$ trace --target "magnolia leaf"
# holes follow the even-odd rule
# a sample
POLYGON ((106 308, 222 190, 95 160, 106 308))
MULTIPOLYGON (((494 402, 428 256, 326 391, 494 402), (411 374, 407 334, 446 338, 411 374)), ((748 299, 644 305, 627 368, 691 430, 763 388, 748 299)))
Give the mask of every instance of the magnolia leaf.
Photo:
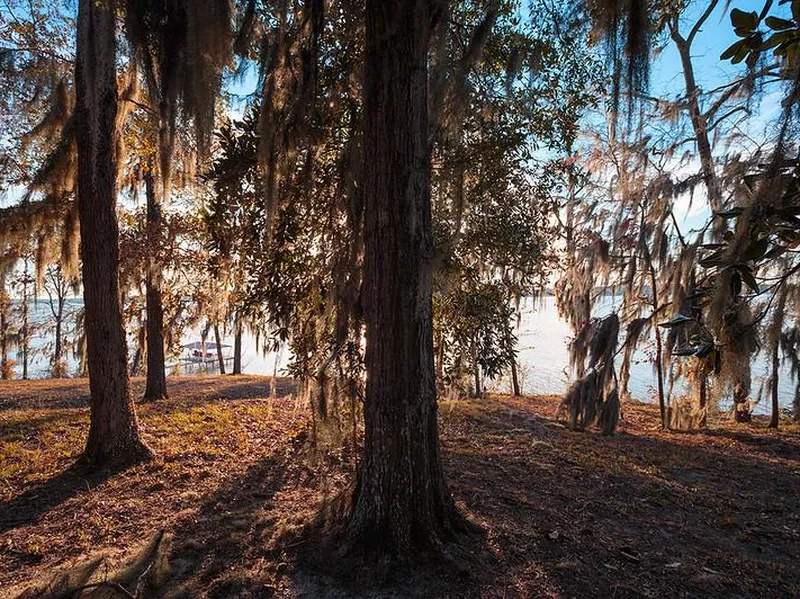
POLYGON ((696 349, 692 346, 685 346, 687 347, 676 348, 672 353, 672 355, 677 356, 686 356, 686 357, 695 355, 696 349))
POLYGON ((737 217, 743 214, 745 208, 741 207, 735 207, 725 211, 716 212, 716 216, 727 219, 737 217))
POLYGON ((708 288, 699 288, 685 298, 690 301, 707 297, 710 293, 711 290, 708 288))
POLYGON ((758 15, 755 11, 747 12, 734 8, 730 14, 731 24, 737 29, 741 29, 751 31, 758 25, 758 15))
POLYGON ((739 40, 726 49, 720 56, 720 60, 727 60, 732 58, 737 55, 737 54, 745 42, 743 40, 739 40))
POLYGON ((787 250, 787 248, 782 246, 776 245, 762 257, 766 260, 770 260, 778 257, 784 254, 787 250))
POLYGON ((737 64, 743 61, 747 57, 750 52, 749 48, 745 45, 743 45, 736 54, 731 61, 732 64, 737 64))
POLYGON ((695 356, 699 358, 704 358, 708 357, 711 353, 715 346, 712 344, 707 344, 696 348, 695 356))
POLYGON ((778 31, 793 28, 794 24, 792 21, 772 16, 768 16, 765 20, 765 23, 770 29, 778 31))
POLYGON ((742 265, 738 265, 737 270, 741 277, 743 282, 749 286, 754 292, 759 293, 759 288, 755 278, 751 270, 747 267, 742 265))
POLYGON ((659 324, 660 327, 667 328, 682 326, 690 322, 694 322, 696 320, 692 317, 679 313, 674 317, 670 320, 664 323, 659 324))
POLYGON ((722 258, 723 252, 718 251, 700 260, 699 263, 702 267, 707 268, 719 265, 723 262, 722 258))
POLYGON ((742 258, 746 261, 756 261, 762 258, 769 248, 769 239, 765 237, 763 238, 753 241, 744 253, 742 258))

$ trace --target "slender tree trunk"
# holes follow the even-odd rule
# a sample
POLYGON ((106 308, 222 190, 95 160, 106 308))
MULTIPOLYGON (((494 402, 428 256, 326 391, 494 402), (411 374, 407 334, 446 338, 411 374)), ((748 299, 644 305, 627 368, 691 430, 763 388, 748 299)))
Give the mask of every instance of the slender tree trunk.
POLYGON ((22 324, 20 332, 20 340, 23 362, 22 379, 27 381, 28 377, 29 332, 28 295, 28 286, 29 282, 28 265, 27 257, 24 261, 23 280, 22 309, 22 324))
POLYGON ((202 372, 207 373, 207 361, 206 363, 207 355, 207 340, 210 329, 210 322, 207 322, 206 325, 201 334, 201 340, 202 362, 202 372))
MULTIPOLYGON (((662 430, 667 430, 669 426, 664 388, 663 359, 663 353, 661 332, 657 322, 654 322, 656 347, 655 363, 657 378, 657 389, 662 430)), ((649 268, 651 292, 653 298, 651 303, 653 312, 652 319, 655 321, 657 315, 660 307, 658 301, 658 292, 656 272, 650 251, 646 249, 646 257, 649 268)))
MULTIPOLYGON (((510 368, 511 374, 512 392, 513 396, 517 397, 521 395, 517 364, 517 358, 514 353, 513 340, 512 342, 513 337, 509 334, 506 339, 507 346, 512 353, 510 368)), ((514 313, 519 323, 519 301, 517 304, 514 313)))
POLYGON ((241 317, 237 315, 235 324, 234 345, 233 368, 232 374, 237 375, 242 374, 242 326, 241 317))
POLYGON ((11 369, 8 358, 8 329, 9 325, 8 310, 10 303, 10 299, 6 291, 6 276, 5 272, 0 272, 0 379, 5 380, 10 378, 11 374, 11 369))
POLYGON ((115 17, 112 5, 91 0, 79 0, 78 7, 76 56, 76 134, 78 154, 78 194, 87 350, 90 385, 90 427, 83 458, 92 465, 120 465, 151 457, 151 450, 141 441, 135 408, 131 395, 127 364, 127 352, 118 278, 118 226, 116 212, 116 186, 115 123, 117 111, 115 17))
POLYGON ((225 374, 225 365, 224 358, 222 352, 222 341, 218 324, 214 324, 214 328, 215 340, 217 348, 217 355, 220 372, 221 376, 225 374))
POLYGON ((515 397, 521 396, 520 390, 520 386, 518 376, 517 365, 517 361, 514 357, 511 362, 511 372, 512 392, 515 397))
MULTIPOLYGON (((697 85, 691 55, 691 46, 687 40, 681 36, 676 23, 672 28, 672 37, 678 50, 681 59, 684 78, 689 116, 696 139, 701 168, 711 210, 718 211, 722 209, 722 192, 714 164, 706 117, 701 111, 699 103, 699 96, 701 92, 697 85)), ((714 219, 718 222, 724 226, 722 219, 714 219)))
POLYGON ((656 350, 655 359, 656 363, 657 383, 657 387, 662 430, 667 430, 669 425, 664 387, 663 358, 663 350, 661 333, 657 325, 655 328, 656 350))
POLYGON ((478 363, 478 359, 476 347, 473 342, 472 349, 472 360, 473 382, 473 397, 477 398, 481 396, 481 391, 480 368, 478 363))
MULTIPOLYGON (((679 32, 679 28, 677 18, 670 26, 671 35, 680 55, 686 90, 687 106, 690 120, 696 140, 702 175, 705 185, 710 208, 714 213, 723 210, 723 196, 721 184, 715 166, 709 132, 709 114, 701 111, 699 99, 702 91, 697 84, 691 55, 692 49, 692 35, 684 39, 679 32)), ((742 418, 749 423, 750 418, 749 410, 739 411, 738 406, 743 404, 750 392, 750 368, 749 361, 746 372, 735 372, 732 381, 734 388, 740 387, 741 391, 738 399, 734 399, 738 408, 735 413, 737 421, 742 418)), ((726 221, 721 218, 712 218, 712 241, 717 242, 722 240, 727 227, 726 221)), ((744 303, 736 300, 736 305, 731 305, 730 309, 737 312, 741 310, 744 303)), ((703 426, 705 426, 705 417, 703 417, 703 426)))
POLYGON ((780 344, 776 341, 772 350, 772 362, 771 385, 771 416, 769 428, 778 428, 779 422, 779 394, 778 396, 780 358, 779 354, 780 344))
POLYGON ((699 406, 701 413, 700 426, 705 427, 707 423, 707 375, 705 371, 705 367, 701 363, 700 370, 700 376, 701 376, 699 392, 699 406))
POLYGON ((146 324, 139 326, 139 331, 137 335, 137 341, 136 348, 130 371, 130 376, 136 376, 139 371, 146 342, 146 324))
POLYGON ((59 291, 57 312, 56 313, 55 336, 55 341, 52 368, 52 373, 54 377, 61 378, 64 374, 63 370, 62 357, 63 350, 62 339, 63 313, 64 305, 64 300, 59 291))
POLYGON ((157 242, 159 237, 158 230, 161 225, 161 207, 156 193, 151 162, 147 167, 144 177, 147 205, 148 262, 146 278, 146 311, 147 333, 146 338, 147 348, 146 352, 147 358, 146 386, 144 394, 144 400, 156 400, 168 397, 166 378, 164 340, 164 325, 160 269, 155 257, 157 242))
POLYGON ((435 361, 436 376, 437 384, 441 385, 441 389, 444 389, 444 339, 440 338, 438 346, 435 349, 437 357, 435 361))
POLYGON ((432 334, 431 276, 433 252, 430 193, 427 103, 427 51, 432 22, 432 3, 427 0, 368 0, 366 6, 366 57, 364 90, 365 238, 363 293, 366 339, 365 438, 354 497, 354 509, 347 532, 350 549, 370 549, 394 555, 409 555, 414 548, 439 548, 464 523, 446 486, 439 446, 432 334))

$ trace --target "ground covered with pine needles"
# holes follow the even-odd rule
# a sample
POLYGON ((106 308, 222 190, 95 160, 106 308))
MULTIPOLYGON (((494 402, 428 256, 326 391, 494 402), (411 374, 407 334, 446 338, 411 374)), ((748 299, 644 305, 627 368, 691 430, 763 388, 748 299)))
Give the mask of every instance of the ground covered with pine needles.
POLYGON ((569 431, 556 421, 557 397, 491 398, 440 403, 443 453, 450 486, 459 506, 483 532, 460 540, 449 559, 367 565, 338 555, 326 544, 319 517, 341 503, 352 481, 355 455, 345 425, 337 449, 314 447, 307 407, 293 396, 291 381, 279 379, 272 394, 269 378, 228 376, 169 379, 171 399, 138 406, 144 437, 159 459, 121 472, 90 473, 75 466, 88 426, 88 386, 85 380, 0 382, 0 597, 44 597, 88 584, 83 596, 194 597, 564 597, 798 596, 800 581, 800 430, 788 426, 777 432, 765 429, 763 421, 743 426, 717 420, 702 434, 663 433, 657 429, 657 414, 651 405, 625 405, 620 434, 611 438, 569 431))

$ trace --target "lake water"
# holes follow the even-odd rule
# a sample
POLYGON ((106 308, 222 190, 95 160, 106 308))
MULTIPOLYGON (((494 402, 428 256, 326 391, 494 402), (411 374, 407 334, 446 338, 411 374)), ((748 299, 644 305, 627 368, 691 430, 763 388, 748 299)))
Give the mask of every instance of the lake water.
MULTIPOLYGON (((526 299, 521 305, 522 316, 518 332, 519 344, 519 371, 524 394, 562 394, 570 382, 568 345, 571 335, 570 327, 558 316, 553 297, 548 296, 540 300, 526 299)), ((29 360, 29 377, 34 378, 48 377, 50 356, 54 336, 52 327, 47 324, 52 318, 47 300, 29 303, 30 319, 35 330, 31 339, 31 356, 29 360)), ((265 354, 258 350, 254 336, 243 335, 242 370, 250 374, 271 374, 277 369, 279 374, 290 358, 288 351, 265 354)), ((643 401, 652 401, 655 397, 655 375, 651 364, 647 357, 652 348, 645 347, 635 355, 631 370, 630 390, 633 397, 643 401)), ((781 406, 791 406, 794 395, 794 385, 787 368, 783 368, 779 390, 781 406)), ((768 375, 768 363, 759 355, 753 366, 753 395, 757 393, 759 387, 768 375)), ((490 389, 507 392, 511 388, 507 378, 486 382, 490 389)), ((604 315, 615 308, 615 299, 609 296, 598 309, 598 315, 604 315)), ((68 299, 67 314, 74 314, 82 307, 82 299, 68 299)), ((201 335, 199 329, 187 332, 182 343, 198 341, 201 335)), ((79 363, 70 352, 68 356, 69 372, 76 373, 79 363)), ((768 411, 767 393, 755 410, 761 413, 768 411)), ((233 344, 232 335, 226 335, 222 343, 233 344)), ((72 329, 74 319, 68 319, 68 331, 72 329)), ((17 376, 21 376, 21 365, 16 366, 17 376)), ((675 393, 679 395, 682 391, 676 383, 675 393)), ((16 351, 12 351, 12 357, 19 361, 16 351)), ((12 309, 19 310, 20 306, 17 301, 12 309)), ((207 341, 214 341, 212 333, 207 341)), ((131 339, 129 347, 133 347, 131 339)))

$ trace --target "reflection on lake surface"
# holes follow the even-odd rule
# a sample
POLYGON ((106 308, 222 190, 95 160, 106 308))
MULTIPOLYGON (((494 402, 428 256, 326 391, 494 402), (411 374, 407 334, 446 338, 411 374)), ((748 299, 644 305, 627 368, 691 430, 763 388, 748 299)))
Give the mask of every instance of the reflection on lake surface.
MULTIPOLYGON (((539 300, 525 299, 521 305, 522 316, 518 332, 520 375, 525 394, 562 394, 570 381, 568 344, 571 336, 570 326, 558 316, 553 297, 548 296, 539 300)), ((49 356, 52 351, 53 327, 48 325, 52 317, 47 299, 29 303, 30 318, 32 323, 31 354, 29 361, 29 375, 33 378, 47 377, 49 371, 49 356)), ((243 339, 242 358, 243 372, 251 374, 273 374, 277 364, 278 374, 291 358, 288 351, 264 354, 257 349, 255 336, 244 334, 243 339)), ((653 400, 655 393, 655 377, 649 357, 653 349, 645 345, 635 355, 631 370, 630 389, 633 398, 645 401, 653 400)), ((782 370, 779 391, 781 406, 790 406, 794 395, 794 383, 786 366, 782 370)), ((760 386, 768 375, 768 362, 759 354, 753 365, 753 395, 757 394, 760 386)), ((604 315, 616 308, 614 296, 606 296, 596 314, 604 315)), ((182 344, 201 340, 201 327, 185 334, 182 344)), ((81 299, 70 299, 67 306, 67 314, 73 314, 82 308, 81 299)), ((490 388, 507 392, 510 386, 504 379, 488 383, 490 388)), ((70 374, 77 372, 78 362, 69 350, 67 355, 70 374)), ((755 411, 763 413, 769 409, 766 394, 755 411)), ((232 345, 233 339, 231 334, 225 336, 223 343, 232 345)), ((676 384, 675 395, 682 392, 680 385, 676 384)), ((18 363, 16 371, 18 377, 21 373, 21 367, 18 363)), ((13 350, 12 358, 21 360, 13 350)), ((211 334, 208 342, 214 341, 211 334)), ((131 338, 128 347, 133 347, 131 338)))

